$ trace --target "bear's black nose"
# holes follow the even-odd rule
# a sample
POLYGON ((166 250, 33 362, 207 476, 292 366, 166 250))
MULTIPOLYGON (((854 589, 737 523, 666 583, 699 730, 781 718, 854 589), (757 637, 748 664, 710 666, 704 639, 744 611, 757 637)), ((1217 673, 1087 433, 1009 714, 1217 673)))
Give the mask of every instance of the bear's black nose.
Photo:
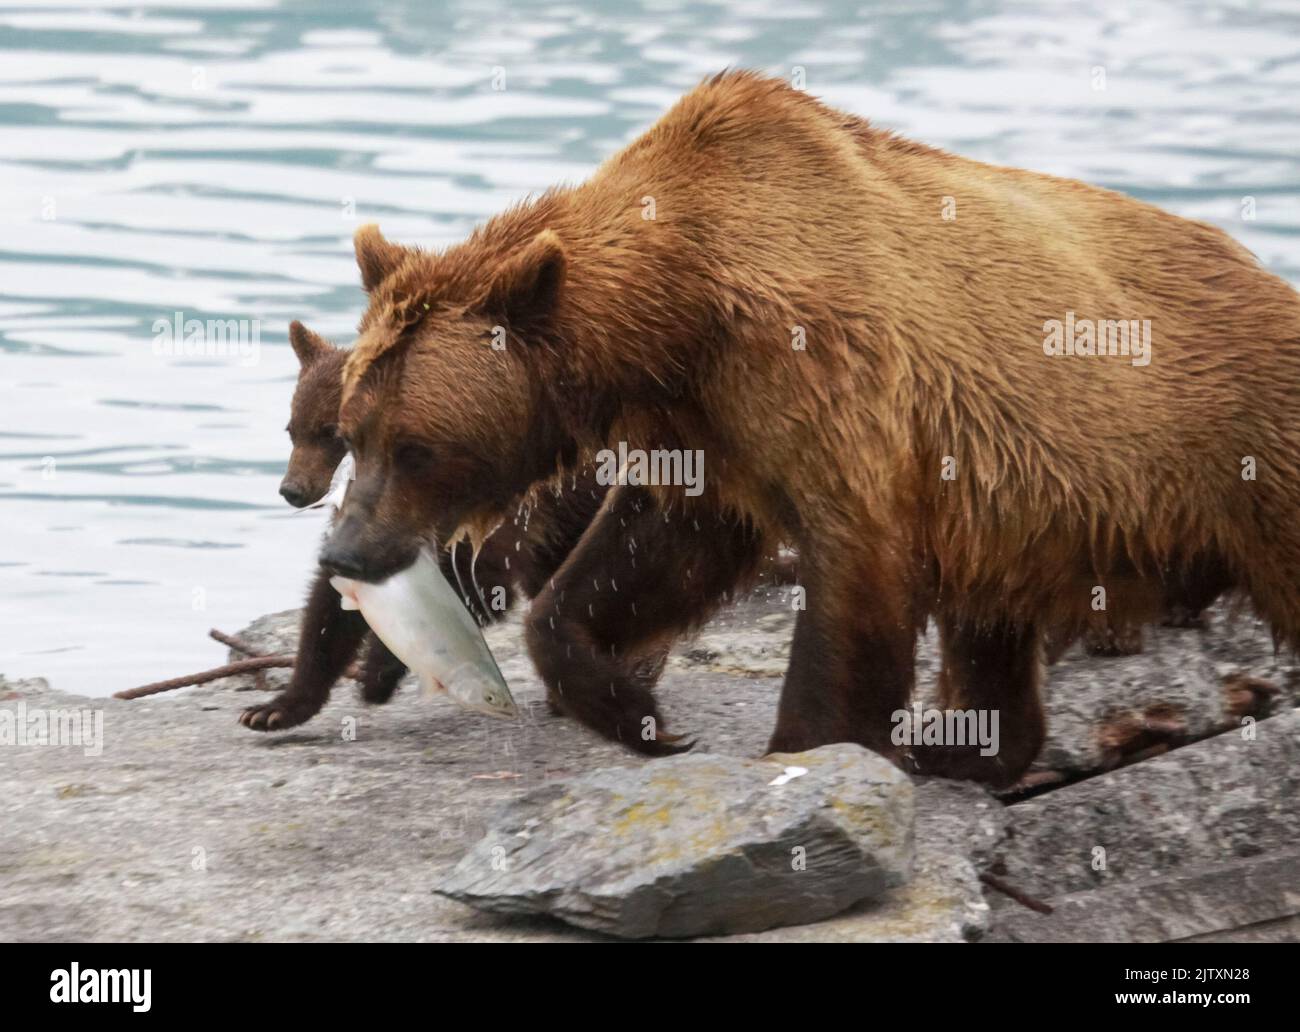
POLYGON ((297 482, 285 480, 280 487, 280 494, 293 507, 300 508, 308 504, 307 494, 297 482))

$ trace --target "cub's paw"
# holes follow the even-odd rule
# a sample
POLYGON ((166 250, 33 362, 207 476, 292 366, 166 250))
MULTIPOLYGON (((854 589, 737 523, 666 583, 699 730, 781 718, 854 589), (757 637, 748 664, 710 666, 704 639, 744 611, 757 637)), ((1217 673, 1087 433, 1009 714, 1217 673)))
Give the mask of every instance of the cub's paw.
POLYGON ((304 723, 317 713, 320 707, 312 700, 297 698, 287 694, 283 694, 267 703, 244 710, 239 717, 239 722, 249 729, 261 731, 278 731, 287 729, 304 723))
POLYGON ((364 703, 371 705, 380 705, 388 703, 396 691, 406 671, 404 667, 396 670, 385 671, 378 675, 367 670, 367 675, 362 682, 360 694, 364 703))

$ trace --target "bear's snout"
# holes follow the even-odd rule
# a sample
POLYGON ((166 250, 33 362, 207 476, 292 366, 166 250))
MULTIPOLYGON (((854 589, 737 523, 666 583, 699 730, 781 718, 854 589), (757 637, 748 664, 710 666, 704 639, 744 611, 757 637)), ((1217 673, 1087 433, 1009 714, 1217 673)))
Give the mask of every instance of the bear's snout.
POLYGON ((364 582, 378 583, 410 565, 418 553, 418 544, 371 525, 355 516, 343 516, 324 546, 319 558, 320 566, 329 573, 364 582))
POLYGON ((312 500, 304 486, 297 481, 286 477, 280 485, 279 492, 288 504, 296 508, 302 508, 312 500))

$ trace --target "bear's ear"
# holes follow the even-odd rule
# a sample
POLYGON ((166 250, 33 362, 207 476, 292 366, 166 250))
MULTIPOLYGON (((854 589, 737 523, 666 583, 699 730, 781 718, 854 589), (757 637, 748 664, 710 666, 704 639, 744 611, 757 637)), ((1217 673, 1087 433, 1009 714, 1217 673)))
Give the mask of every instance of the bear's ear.
POLYGON ((518 325, 544 318, 549 315, 559 297, 566 275, 567 259, 562 242, 556 233, 544 229, 518 252, 498 267, 477 308, 490 317, 518 325))
POLYGON ((289 327, 289 339, 294 352, 298 358, 302 367, 306 367, 332 348, 329 342, 304 326, 301 322, 294 320, 289 327))
POLYGON ((376 224, 371 223, 359 227, 354 235, 354 248, 364 290, 370 292, 398 267, 405 256, 404 249, 399 245, 392 244, 383 238, 376 224))

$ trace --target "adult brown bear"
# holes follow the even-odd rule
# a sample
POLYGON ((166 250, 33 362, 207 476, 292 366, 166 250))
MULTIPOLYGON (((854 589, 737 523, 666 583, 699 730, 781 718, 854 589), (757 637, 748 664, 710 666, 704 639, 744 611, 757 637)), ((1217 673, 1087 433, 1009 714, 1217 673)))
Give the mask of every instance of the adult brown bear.
POLYGON ((1159 616, 1169 584, 1205 575, 1248 594, 1281 641, 1300 644, 1300 297, 1221 231, 1083 183, 969 161, 891 135, 768 78, 731 72, 702 84, 580 187, 553 190, 494 219, 440 255, 398 248, 367 227, 356 238, 363 276, 375 284, 345 379, 340 425, 357 458, 357 480, 322 561, 348 576, 377 579, 409 562, 429 526, 443 537, 492 527, 520 492, 609 441, 641 449, 701 449, 708 462, 704 490, 619 486, 530 613, 529 644, 538 668, 564 709, 602 733, 648 752, 668 752, 651 691, 666 646, 752 570, 766 540, 793 542, 806 589, 770 749, 788 752, 848 739, 903 762, 890 730, 913 690, 915 634, 933 614, 944 639, 944 707, 1000 710, 1001 751, 985 757, 977 744, 927 745, 909 757, 919 770, 1008 784, 1034 759, 1044 734, 1039 692, 1042 629, 1087 623, 1100 597, 1111 619, 1130 624, 1159 616), (1117 341, 1118 321, 1136 322, 1134 340, 1117 341))

